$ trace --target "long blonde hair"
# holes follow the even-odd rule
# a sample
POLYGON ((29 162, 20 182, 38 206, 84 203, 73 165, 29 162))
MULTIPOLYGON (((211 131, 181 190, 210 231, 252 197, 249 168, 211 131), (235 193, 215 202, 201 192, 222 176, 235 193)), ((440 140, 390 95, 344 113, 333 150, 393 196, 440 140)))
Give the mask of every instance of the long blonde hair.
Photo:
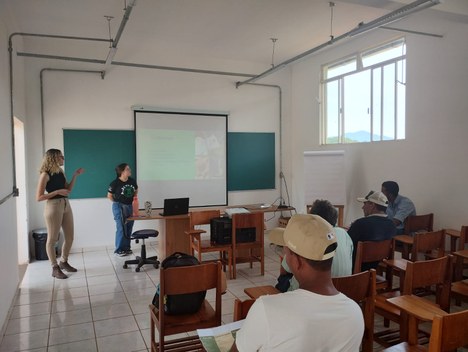
POLYGON ((44 156, 42 164, 39 171, 41 173, 46 172, 51 174, 52 175, 58 173, 63 172, 62 168, 60 167, 59 158, 60 157, 62 153, 60 150, 56 149, 49 149, 44 156))

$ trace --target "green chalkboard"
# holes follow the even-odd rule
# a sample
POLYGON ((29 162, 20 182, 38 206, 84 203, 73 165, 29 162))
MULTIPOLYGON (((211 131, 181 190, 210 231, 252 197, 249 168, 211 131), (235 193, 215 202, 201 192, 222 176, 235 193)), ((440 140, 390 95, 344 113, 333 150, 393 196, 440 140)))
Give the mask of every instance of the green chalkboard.
MULTIPOLYGON (((133 130, 80 130, 64 129, 63 133, 64 139, 65 171, 68 180, 77 168, 82 167, 86 170, 78 179, 70 198, 74 199, 85 198, 99 198, 106 197, 108 186, 115 177, 114 166, 124 162, 129 164, 132 169, 133 177, 136 178, 135 134, 133 130)), ((267 189, 275 189, 275 133, 251 133, 229 132, 228 137, 228 191, 267 189)))
POLYGON ((73 199, 82 198, 99 198, 106 197, 109 184, 116 177, 115 170, 115 166, 121 163, 128 163, 132 170, 132 176, 136 179, 135 158, 135 136, 134 131, 114 130, 77 130, 65 129, 63 132, 64 140, 65 172, 68 180, 70 180, 73 173, 77 168, 83 167, 86 172, 79 176, 72 192, 69 197, 73 199))
POLYGON ((264 189, 275 189, 275 133, 252 133, 232 132, 228 134, 228 191, 264 189))

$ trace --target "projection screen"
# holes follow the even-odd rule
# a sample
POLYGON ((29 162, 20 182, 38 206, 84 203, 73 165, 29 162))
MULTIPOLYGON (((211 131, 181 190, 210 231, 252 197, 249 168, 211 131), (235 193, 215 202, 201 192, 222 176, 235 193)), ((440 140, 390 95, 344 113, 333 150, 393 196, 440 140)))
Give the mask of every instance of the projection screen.
POLYGON ((187 113, 160 111, 134 111, 135 124, 136 148, 136 175, 139 188, 138 193, 141 204, 146 201, 152 201, 152 208, 163 208, 164 198, 171 198, 190 197, 189 207, 227 205, 227 159, 226 155, 227 133, 227 115, 203 113, 187 113))

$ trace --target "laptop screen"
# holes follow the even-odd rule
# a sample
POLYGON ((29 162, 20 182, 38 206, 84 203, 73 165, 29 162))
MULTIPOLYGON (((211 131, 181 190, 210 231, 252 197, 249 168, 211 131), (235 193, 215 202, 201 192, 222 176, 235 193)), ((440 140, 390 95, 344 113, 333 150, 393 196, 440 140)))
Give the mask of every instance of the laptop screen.
POLYGON ((163 212, 161 215, 165 216, 180 215, 188 214, 189 206, 189 199, 188 197, 186 198, 180 198, 164 199, 164 207, 163 212))

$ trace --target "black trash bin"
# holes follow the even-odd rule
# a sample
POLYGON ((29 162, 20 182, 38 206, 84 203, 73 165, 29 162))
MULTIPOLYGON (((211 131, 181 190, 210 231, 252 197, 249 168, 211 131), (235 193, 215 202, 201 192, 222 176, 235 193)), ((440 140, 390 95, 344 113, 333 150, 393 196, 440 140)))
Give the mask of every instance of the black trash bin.
POLYGON ((48 260, 48 256, 46 251, 47 233, 47 229, 43 228, 39 229, 37 229, 32 231, 32 237, 34 238, 35 244, 35 259, 38 260, 48 260))

